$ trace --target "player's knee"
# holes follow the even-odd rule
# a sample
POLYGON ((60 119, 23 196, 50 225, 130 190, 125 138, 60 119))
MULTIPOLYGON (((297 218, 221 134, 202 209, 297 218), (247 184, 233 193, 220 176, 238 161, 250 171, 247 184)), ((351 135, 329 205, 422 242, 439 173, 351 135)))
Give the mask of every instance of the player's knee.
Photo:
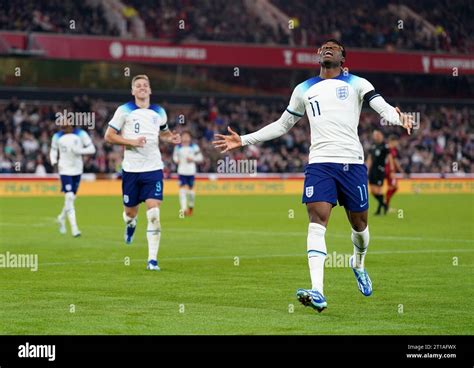
POLYGON ((66 210, 69 210, 73 208, 74 206, 75 194, 72 192, 68 192, 66 193, 65 194, 65 204, 66 210))
POLYGON ((158 227, 160 227, 159 209, 158 207, 154 207, 147 210, 147 218, 149 223, 158 227))
POLYGON ((68 200, 74 200, 75 198, 75 194, 72 192, 66 192, 65 194, 65 198, 68 200))
POLYGON ((137 215, 137 210, 134 208, 125 208, 124 213, 124 219, 126 222, 125 217, 131 218, 135 218, 137 215))
POLYGON ((133 221, 136 217, 136 211, 129 210, 125 210, 123 213, 123 219, 125 223, 129 223, 133 221))
POLYGON ((364 231, 367 227, 368 222, 366 218, 359 218, 355 220, 353 220, 352 225, 352 227, 355 231, 360 232, 364 231))
POLYGON ((327 225, 329 218, 329 214, 323 213, 313 210, 308 210, 309 219, 310 223, 316 223, 324 226, 328 226, 327 225))

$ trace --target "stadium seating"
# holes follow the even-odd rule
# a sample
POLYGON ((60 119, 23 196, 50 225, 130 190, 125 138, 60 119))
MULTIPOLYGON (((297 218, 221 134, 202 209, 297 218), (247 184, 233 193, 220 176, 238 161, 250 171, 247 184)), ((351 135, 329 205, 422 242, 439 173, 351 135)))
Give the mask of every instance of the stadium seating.
POLYGON ((209 41, 243 43, 288 44, 313 47, 329 37, 341 39, 349 47, 384 49, 389 51, 403 49, 466 53, 474 50, 472 36, 474 29, 472 18, 474 11, 474 2, 462 0, 438 0, 434 8, 428 0, 416 1, 400 0, 390 3, 380 0, 370 0, 349 5, 343 0, 320 0, 314 10, 314 2, 309 0, 297 0, 289 2, 284 0, 263 1, 269 9, 273 7, 280 17, 276 24, 274 18, 262 16, 262 12, 257 7, 262 3, 252 2, 230 2, 223 0, 201 0, 192 2, 188 0, 165 1, 142 0, 74 2, 57 0, 42 2, 31 0, 8 1, 0 0, 0 29, 7 30, 103 35, 141 38, 146 37, 169 40, 176 42, 189 41, 209 41), (116 3, 120 3, 122 11, 118 11, 116 3), (69 24, 72 19, 75 25, 73 29, 69 24))

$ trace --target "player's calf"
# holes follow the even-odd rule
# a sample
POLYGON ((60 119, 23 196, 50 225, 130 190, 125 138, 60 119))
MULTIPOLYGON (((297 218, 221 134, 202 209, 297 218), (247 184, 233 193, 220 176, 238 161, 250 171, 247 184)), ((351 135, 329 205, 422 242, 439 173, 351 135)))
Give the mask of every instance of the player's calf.
POLYGON ((123 212, 123 219, 126 225, 125 230, 124 239, 126 244, 130 244, 132 243, 136 227, 137 221, 137 216, 133 217, 127 215, 126 212, 123 212))
POLYGON ((72 192, 67 192, 65 195, 65 204, 66 214, 70 224, 71 230, 73 237, 79 237, 81 234, 76 221, 76 216, 74 203, 75 199, 75 194, 72 192))
MULTIPOLYGON (((160 211, 158 207, 153 207, 147 210, 147 218, 148 222, 147 229, 147 236, 149 253, 148 256, 148 264, 147 268, 150 269, 148 266, 150 266, 150 262, 153 261, 152 263, 153 267, 156 262, 156 267, 160 268, 157 265, 157 256, 159 247, 161 232, 160 215, 160 211)), ((154 266, 152 269, 157 270, 154 266)))

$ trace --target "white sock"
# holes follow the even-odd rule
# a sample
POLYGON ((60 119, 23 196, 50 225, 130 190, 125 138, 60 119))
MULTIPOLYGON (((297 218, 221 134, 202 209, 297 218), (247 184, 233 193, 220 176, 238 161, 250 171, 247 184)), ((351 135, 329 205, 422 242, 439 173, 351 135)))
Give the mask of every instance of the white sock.
MULTIPOLYGON (((63 221, 64 219, 65 221, 66 215, 66 203, 65 204, 63 207, 61 212, 58 217, 63 221)), ((66 200, 65 198, 65 203, 66 201, 66 200)))
POLYGON ((189 208, 194 208, 195 200, 195 194, 194 190, 190 189, 187 194, 188 194, 188 204, 189 208))
POLYGON ((317 290, 323 295, 324 264, 327 251, 325 240, 326 227, 316 223, 310 223, 308 227, 307 248, 309 266, 312 285, 312 290, 317 290))
POLYGON ((187 209, 186 189, 184 188, 180 188, 179 190, 179 194, 180 206, 181 210, 184 211, 187 209))
POLYGON ((157 260, 157 256, 158 252, 161 233, 160 217, 160 211, 158 207, 155 207, 147 210, 147 220, 148 218, 147 233, 148 247, 149 251, 148 260, 157 260))
POLYGON ((75 206, 74 208, 75 194, 72 192, 67 192, 65 195, 65 209, 71 228, 71 230, 73 234, 79 232, 78 227, 76 221, 75 206))
POLYGON ((127 226, 136 227, 137 221, 137 216, 135 217, 131 217, 127 216, 125 212, 123 212, 123 219, 127 226))
POLYGON ((364 262, 368 247, 369 243, 369 238, 370 240, 368 225, 362 232, 358 232, 352 229, 351 239, 354 246, 354 252, 353 256, 355 263, 355 267, 360 269, 364 269, 364 262))

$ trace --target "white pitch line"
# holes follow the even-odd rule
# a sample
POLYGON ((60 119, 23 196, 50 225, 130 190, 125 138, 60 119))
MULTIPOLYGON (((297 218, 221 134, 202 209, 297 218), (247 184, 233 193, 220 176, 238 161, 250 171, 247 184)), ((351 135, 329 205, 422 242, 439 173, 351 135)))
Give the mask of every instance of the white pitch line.
MULTIPOLYGON (((240 259, 259 259, 285 257, 305 257, 305 252, 300 253, 284 254, 277 254, 271 255, 267 254, 263 255, 238 255, 238 254, 223 256, 204 256, 182 257, 175 257, 165 258, 166 261, 183 261, 206 260, 226 260, 233 261, 236 256, 240 259)), ((405 254, 415 254, 438 253, 470 253, 474 252, 474 249, 437 249, 433 250, 418 250, 396 251, 375 251, 369 252, 369 255, 405 254)), ((124 260, 116 260, 112 261, 94 261, 60 262, 53 262, 39 263, 39 267, 46 266, 76 265, 85 264, 103 264, 124 263, 124 260)), ((346 253, 337 253, 343 255, 346 253)), ((329 254, 333 254, 330 251, 329 254)))
MULTIPOLYGON (((195 232, 211 233, 232 234, 250 235, 275 236, 306 236, 306 230, 299 232, 275 232, 254 230, 234 229, 199 229, 193 228, 191 229, 187 229, 190 233, 195 232)), ((474 243, 474 239, 463 239, 441 238, 412 237, 410 236, 370 236, 374 239, 395 240, 431 241, 436 242, 461 242, 474 243)), ((348 230, 347 234, 326 233, 328 237, 346 238, 350 238, 350 233, 348 230)), ((177 232, 182 233, 184 228, 172 228, 164 227, 163 231, 177 232)), ((116 229, 116 227, 109 226, 91 225, 96 227, 100 226, 102 228, 111 228, 116 229)))
MULTIPOLYGON (((185 229, 190 233, 215 233, 235 235, 237 233, 241 235, 279 236, 306 236, 306 231, 296 232, 277 232, 236 229, 198 229, 194 228, 190 229, 185 229)), ((442 238, 420 237, 405 236, 377 235, 371 235, 371 239, 377 239, 393 241, 423 241, 447 243, 470 243, 474 244, 474 239, 468 239, 442 238)), ((0 226, 33 227, 40 227, 48 225, 57 225, 53 222, 31 224, 5 223, 0 223, 0 226)), ((347 232, 347 234, 327 233, 327 237, 344 238, 349 238, 351 233, 347 232)), ((88 225, 84 228, 93 227, 99 227, 102 229, 113 229, 117 230, 118 226, 92 225, 88 225)), ((183 233, 184 228, 169 228, 165 227, 164 231, 183 233)))

